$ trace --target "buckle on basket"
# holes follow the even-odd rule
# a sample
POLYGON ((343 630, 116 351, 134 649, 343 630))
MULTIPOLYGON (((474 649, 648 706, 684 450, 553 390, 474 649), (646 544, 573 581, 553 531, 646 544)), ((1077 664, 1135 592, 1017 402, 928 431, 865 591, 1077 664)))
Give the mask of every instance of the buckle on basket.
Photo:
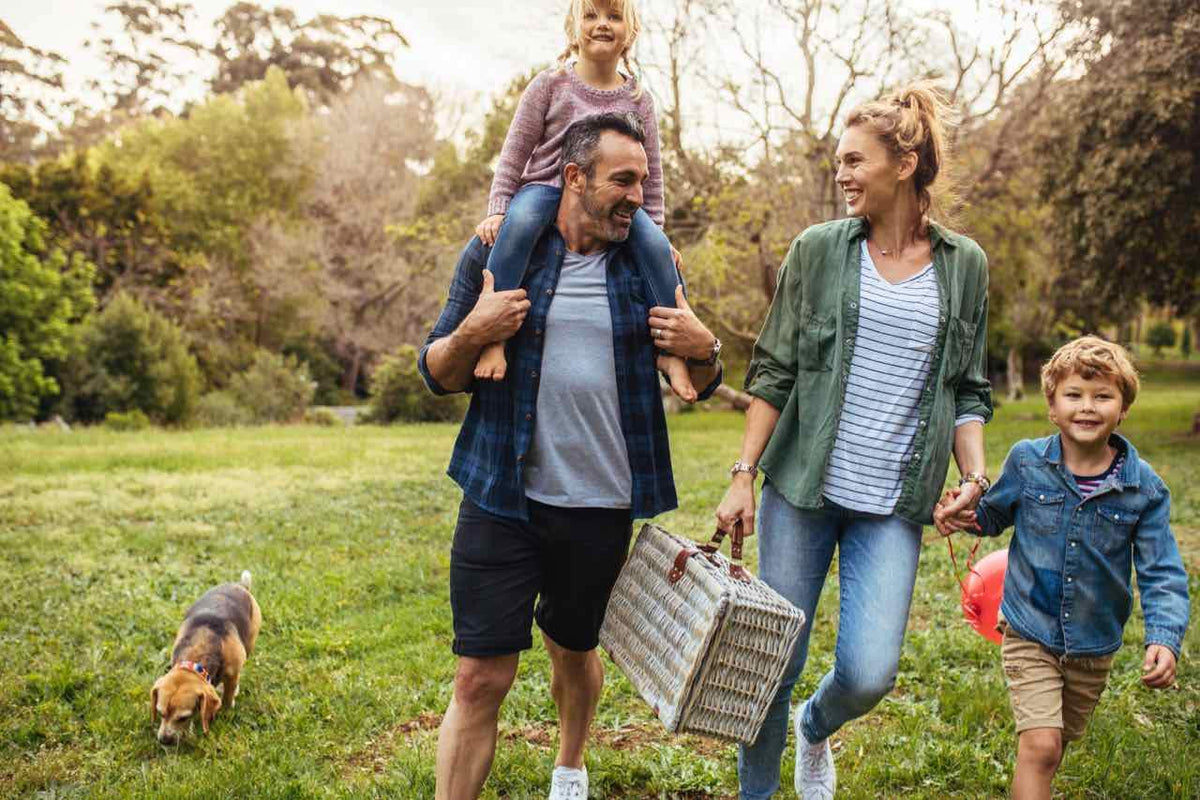
MULTIPOLYGON (((668 576, 669 583, 673 584, 681 579, 685 571, 687 561, 695 555, 703 555, 715 566, 720 566, 720 560, 716 557, 726 533, 718 528, 715 532, 710 542, 701 545, 697 548, 688 547, 681 550, 676 557, 668 576)), ((730 576, 736 580, 749 583, 753 579, 742 564, 743 533, 741 520, 736 520, 731 540, 731 560, 729 571, 730 576)))

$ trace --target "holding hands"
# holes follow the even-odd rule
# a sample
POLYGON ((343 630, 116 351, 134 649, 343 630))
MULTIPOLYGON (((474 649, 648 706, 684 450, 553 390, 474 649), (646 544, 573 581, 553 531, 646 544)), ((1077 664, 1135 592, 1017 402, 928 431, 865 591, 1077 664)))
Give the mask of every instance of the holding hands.
POLYGON ((946 491, 934 508, 934 522, 937 529, 944 537, 960 531, 980 532, 980 528, 977 521, 975 509, 983 493, 978 483, 970 482, 946 491))

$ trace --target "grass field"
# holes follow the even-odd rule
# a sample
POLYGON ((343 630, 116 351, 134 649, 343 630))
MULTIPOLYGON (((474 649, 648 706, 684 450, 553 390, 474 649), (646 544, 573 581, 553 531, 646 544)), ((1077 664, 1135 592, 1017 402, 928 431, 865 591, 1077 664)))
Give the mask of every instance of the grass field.
MULTIPOLYGON (((457 428, 435 425, 387 428, 307 428, 131 433, 0 430, 0 797, 282 798, 359 796, 432 797, 436 725, 448 701, 453 664, 447 590, 449 542, 459 493, 443 473, 457 428), (149 686, 169 665, 169 646, 186 606, 213 584, 236 579, 243 568, 252 570, 265 623, 235 711, 220 713, 211 732, 168 750, 155 743, 149 710, 149 686)), ((958 616, 958 591, 944 544, 929 529, 897 689, 873 714, 846 727, 836 738, 840 797, 998 797, 1006 791, 1014 752, 1012 725, 996 648, 969 629, 958 616)), ((1200 639, 1193 624, 1175 691, 1152 692, 1140 685, 1141 615, 1131 620, 1107 691, 1087 737, 1069 751, 1057 787, 1066 798, 1200 797, 1200 639)), ((594 797, 730 797, 736 792, 735 749, 699 739, 668 737, 605 657, 609 675, 588 760, 594 797)), ((1152 373, 1125 429, 1173 490, 1174 528, 1189 566, 1194 612, 1200 595, 1200 441, 1185 435, 1200 404, 1200 376, 1152 373)), ((544 798, 556 737, 545 652, 529 652, 502 715, 502 739, 486 797, 544 798)), ((740 439, 741 416, 728 412, 682 414, 670 422, 681 508, 659 520, 673 530, 705 537, 740 439)), ((1004 405, 986 434, 992 475, 1013 440, 1048 432, 1041 401, 1004 405)), ((809 693, 832 661, 837 582, 830 580, 816 618, 810 660, 798 691, 809 693)))

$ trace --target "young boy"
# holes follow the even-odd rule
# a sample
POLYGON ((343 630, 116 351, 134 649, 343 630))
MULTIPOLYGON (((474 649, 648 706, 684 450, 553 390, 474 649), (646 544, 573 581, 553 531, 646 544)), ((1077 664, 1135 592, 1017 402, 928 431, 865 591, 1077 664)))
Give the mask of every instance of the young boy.
POLYGON ((1145 653, 1142 681, 1151 688, 1171 687, 1189 612, 1187 577, 1169 523, 1170 501, 1167 487, 1125 438, 1113 432, 1126 417, 1139 388, 1138 377, 1123 348, 1089 335, 1062 346, 1042 369, 1042 386, 1058 435, 1020 442, 1011 449, 997 483, 982 497, 976 510, 949 517, 941 509, 955 491, 944 496, 934 516, 943 535, 962 529, 994 536, 1013 525, 1000 618, 1003 632, 1002 658, 1018 735, 1018 754, 1011 795, 1019 800, 1051 797, 1051 783, 1067 743, 1080 738, 1102 692, 1132 606, 1131 565, 1136 568, 1145 622, 1145 653))

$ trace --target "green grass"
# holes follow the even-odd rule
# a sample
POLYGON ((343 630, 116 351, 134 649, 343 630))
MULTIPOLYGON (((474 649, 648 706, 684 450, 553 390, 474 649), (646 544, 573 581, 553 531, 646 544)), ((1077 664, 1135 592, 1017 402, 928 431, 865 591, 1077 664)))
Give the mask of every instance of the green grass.
MULTIPOLYGON (((259 430, 131 433, 0 430, 0 797, 432 797, 436 721, 448 702, 453 666, 447 584, 449 544, 459 493, 443 473, 457 428, 434 425, 383 429, 276 428, 259 430), (169 750, 156 744, 149 716, 149 686, 169 666, 168 649, 185 607, 211 585, 236 578, 244 567, 252 570, 265 621, 258 648, 247 666, 237 709, 220 713, 211 733, 169 750)), ((836 736, 840 797, 979 797, 1005 794, 1014 752, 1012 725, 996 649, 960 622, 954 578, 944 544, 928 530, 897 690, 874 711, 836 736)), ((1188 639, 1178 691, 1152 692, 1139 685, 1141 618, 1131 620, 1109 685, 1086 739, 1070 750, 1056 788, 1067 797, 1194 797, 1200 794, 1200 671, 1189 657, 1200 652, 1195 625, 1188 639)), ((735 749, 698 739, 668 737, 610 664, 589 762, 594 797, 729 797, 736 792, 735 749)), ((1149 376, 1125 430, 1173 489, 1175 530, 1192 573, 1193 608, 1200 596, 1200 442, 1185 435, 1200 404, 1200 380, 1189 370, 1149 376)), ((524 656, 520 677, 504 707, 498 759, 484 794, 489 797, 544 797, 556 737, 545 652, 539 647, 524 656)), ((742 418, 730 412, 680 414, 670 423, 682 509, 659 520, 671 530, 706 536, 740 438, 742 418)), ((991 474, 1015 439, 1049 432, 1041 401, 1004 405, 987 432, 991 474)), ((816 618, 810 660, 797 692, 809 693, 832 660, 836 615, 836 580, 830 580, 816 618)))

